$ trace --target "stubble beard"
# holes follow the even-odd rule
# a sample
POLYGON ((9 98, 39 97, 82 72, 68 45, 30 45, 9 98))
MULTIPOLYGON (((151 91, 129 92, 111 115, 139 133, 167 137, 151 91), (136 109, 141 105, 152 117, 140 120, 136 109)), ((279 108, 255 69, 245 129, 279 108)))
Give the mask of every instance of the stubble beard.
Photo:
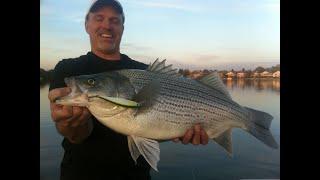
POLYGON ((111 54, 116 53, 117 49, 115 44, 108 45, 106 48, 106 45, 100 44, 98 46, 98 50, 103 53, 107 54, 111 54))

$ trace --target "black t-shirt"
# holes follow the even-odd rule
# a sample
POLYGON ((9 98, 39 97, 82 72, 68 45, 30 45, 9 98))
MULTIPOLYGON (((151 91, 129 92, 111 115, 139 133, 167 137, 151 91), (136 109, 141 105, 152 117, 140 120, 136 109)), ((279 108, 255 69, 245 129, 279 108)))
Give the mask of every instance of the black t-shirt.
MULTIPOLYGON (((138 157, 137 165, 131 157, 128 147, 127 137, 121 134, 117 133, 103 125, 94 118, 93 119, 94 127, 92 132, 88 138, 81 144, 73 144, 64 138, 62 145, 65 151, 61 166, 61 180, 71 180, 75 179, 80 180, 84 179, 88 180, 115 179, 137 179, 141 180, 146 179, 151 179, 149 171, 151 170, 149 165, 142 156, 138 157)), ((121 59, 116 61, 105 60, 97 56, 91 52, 86 53, 88 54, 72 59, 65 59, 59 62, 54 69, 52 78, 51 78, 49 90, 66 86, 64 82, 64 78, 67 77, 88 74, 94 74, 110 70, 129 69, 146 69, 147 65, 133 60, 121 53, 121 59)))

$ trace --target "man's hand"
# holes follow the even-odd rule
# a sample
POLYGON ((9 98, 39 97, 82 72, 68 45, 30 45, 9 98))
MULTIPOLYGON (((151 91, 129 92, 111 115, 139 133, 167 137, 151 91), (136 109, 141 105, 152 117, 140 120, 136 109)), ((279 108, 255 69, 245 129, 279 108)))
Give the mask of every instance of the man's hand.
POLYGON ((68 88, 60 88, 54 89, 50 91, 48 97, 50 101, 51 116, 56 125, 57 129, 61 135, 65 136, 68 140, 74 143, 78 143, 80 142, 90 135, 92 128, 91 115, 88 109, 84 107, 76 107, 66 106, 55 104, 55 100, 60 97, 68 95, 71 91, 71 89, 67 87, 68 88))
POLYGON ((182 141, 183 144, 187 144, 191 142, 194 145, 199 145, 201 143, 203 145, 209 144, 208 143, 208 137, 207 133, 203 130, 199 124, 196 124, 192 129, 188 129, 183 137, 173 139, 173 141, 177 143, 177 142, 182 141))

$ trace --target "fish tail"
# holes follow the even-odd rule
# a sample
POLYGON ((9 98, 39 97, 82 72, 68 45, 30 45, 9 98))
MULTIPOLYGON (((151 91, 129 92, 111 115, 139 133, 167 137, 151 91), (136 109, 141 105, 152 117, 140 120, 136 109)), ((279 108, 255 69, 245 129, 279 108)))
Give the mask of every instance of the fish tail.
POLYGON ((268 146, 277 149, 278 147, 278 145, 271 133, 269 129, 270 127, 271 121, 273 118, 270 114, 260 111, 245 107, 250 113, 251 115, 249 121, 248 120, 246 124, 245 122, 246 129, 245 130, 268 146))

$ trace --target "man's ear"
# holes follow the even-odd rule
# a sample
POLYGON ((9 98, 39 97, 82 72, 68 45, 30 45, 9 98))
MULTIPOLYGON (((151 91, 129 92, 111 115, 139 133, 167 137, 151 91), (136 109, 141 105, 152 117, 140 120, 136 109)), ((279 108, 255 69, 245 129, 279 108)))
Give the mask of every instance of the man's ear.
POLYGON ((122 30, 121 37, 123 35, 125 28, 124 24, 123 26, 122 24, 122 30))
POLYGON ((85 22, 85 29, 87 33, 89 33, 88 30, 88 23, 86 19, 85 22))

